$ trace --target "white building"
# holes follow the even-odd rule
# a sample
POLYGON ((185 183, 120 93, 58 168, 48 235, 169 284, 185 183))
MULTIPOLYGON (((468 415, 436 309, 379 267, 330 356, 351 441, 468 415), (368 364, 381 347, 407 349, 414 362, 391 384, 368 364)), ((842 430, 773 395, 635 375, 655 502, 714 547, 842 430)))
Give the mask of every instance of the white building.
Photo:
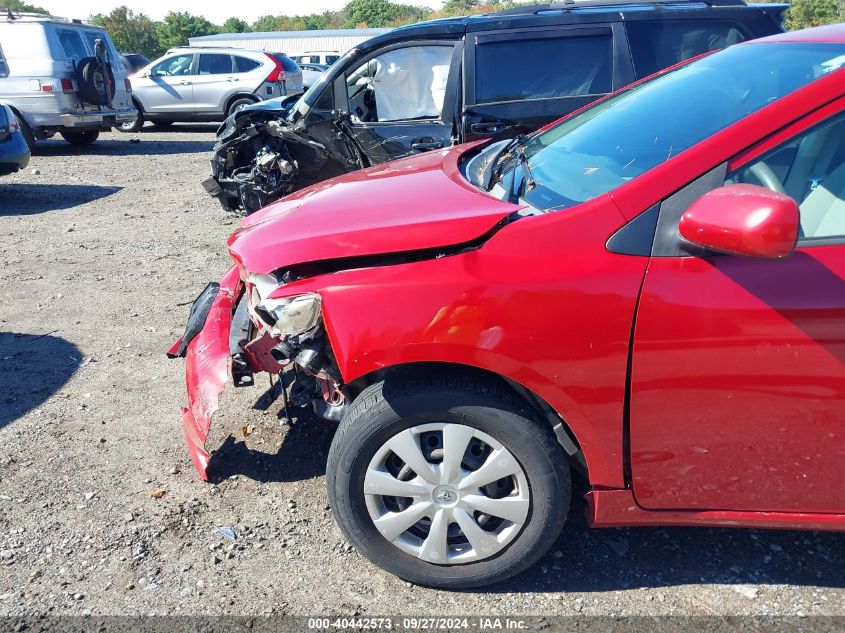
POLYGON ((189 38, 190 47, 229 47, 253 50, 265 50, 284 53, 290 57, 313 51, 335 51, 341 54, 362 42, 391 30, 386 28, 314 30, 237 33, 227 33, 189 38))

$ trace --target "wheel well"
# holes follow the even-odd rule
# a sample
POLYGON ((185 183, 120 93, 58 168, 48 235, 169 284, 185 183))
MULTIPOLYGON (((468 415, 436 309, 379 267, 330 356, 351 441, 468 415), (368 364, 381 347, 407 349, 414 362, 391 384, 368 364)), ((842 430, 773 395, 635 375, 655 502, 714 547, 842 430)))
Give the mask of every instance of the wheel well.
POLYGON ((257 103, 259 100, 255 95, 247 93, 237 93, 229 98, 225 104, 224 113, 228 114, 229 110, 231 106, 236 100, 243 99, 250 99, 253 103, 257 103))
POLYGON ((546 421, 554 433, 557 440, 567 455, 574 470, 589 479, 585 458, 577 438, 565 420, 541 397, 526 387, 510 379, 488 370, 473 366, 449 363, 429 362, 420 362, 400 365, 384 368, 358 378, 345 386, 344 390, 353 399, 368 386, 399 372, 428 371, 451 372, 464 376, 471 376, 477 379, 505 386, 535 411, 541 419, 546 421))
POLYGON ((144 112, 144 109, 142 104, 138 98, 133 95, 132 98, 132 102, 135 108, 140 112, 144 112))

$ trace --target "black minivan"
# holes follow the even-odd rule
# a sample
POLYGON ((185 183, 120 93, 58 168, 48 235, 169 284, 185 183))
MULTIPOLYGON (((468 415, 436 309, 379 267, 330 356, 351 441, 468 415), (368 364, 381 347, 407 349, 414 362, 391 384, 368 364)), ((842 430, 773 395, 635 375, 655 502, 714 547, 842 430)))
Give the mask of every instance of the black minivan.
POLYGON ((431 21, 398 28, 359 45, 342 56, 301 98, 265 101, 239 110, 220 127, 212 161, 212 175, 203 186, 229 210, 244 209, 248 214, 295 190, 345 172, 413 154, 477 139, 510 137, 528 133, 634 81, 686 59, 745 40, 781 32, 787 4, 747 4, 742 0, 674 0, 666 2, 618 0, 568 0, 550 5, 520 7, 496 13, 431 21))

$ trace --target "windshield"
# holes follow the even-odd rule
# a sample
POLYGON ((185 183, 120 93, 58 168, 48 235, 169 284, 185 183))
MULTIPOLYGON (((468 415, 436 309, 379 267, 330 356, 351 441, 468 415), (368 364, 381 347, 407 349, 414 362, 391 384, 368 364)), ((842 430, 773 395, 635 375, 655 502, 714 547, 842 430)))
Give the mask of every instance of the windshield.
POLYGON ((809 43, 762 43, 734 46, 631 88, 612 97, 544 132, 531 137, 524 146, 524 156, 512 151, 501 168, 501 176, 494 190, 501 196, 520 201, 539 211, 572 206, 608 192, 669 159, 750 114, 821 76, 845 66, 845 45, 809 43))

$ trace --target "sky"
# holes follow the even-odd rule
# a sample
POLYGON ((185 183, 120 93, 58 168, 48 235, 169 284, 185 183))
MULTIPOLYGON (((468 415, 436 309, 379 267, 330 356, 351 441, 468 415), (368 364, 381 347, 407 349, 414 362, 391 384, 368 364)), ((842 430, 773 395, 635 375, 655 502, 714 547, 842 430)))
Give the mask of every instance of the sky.
MULTIPOLYGON (((171 0, 75 0, 71 3, 66 0, 29 0, 30 4, 41 6, 57 16, 83 19, 98 13, 106 14, 116 7, 125 5, 137 13, 144 13, 153 19, 160 19, 171 10, 184 11, 198 15, 202 15, 212 22, 218 25, 230 17, 238 17, 250 23, 263 15, 297 15, 317 13, 327 10, 337 10, 347 4, 348 0, 276 0, 272 3, 265 0, 239 0, 235 2, 215 0, 180 0, 176 3, 171 0)), ((436 0, 416 0, 409 3, 421 6, 440 7, 443 2, 436 0)))

